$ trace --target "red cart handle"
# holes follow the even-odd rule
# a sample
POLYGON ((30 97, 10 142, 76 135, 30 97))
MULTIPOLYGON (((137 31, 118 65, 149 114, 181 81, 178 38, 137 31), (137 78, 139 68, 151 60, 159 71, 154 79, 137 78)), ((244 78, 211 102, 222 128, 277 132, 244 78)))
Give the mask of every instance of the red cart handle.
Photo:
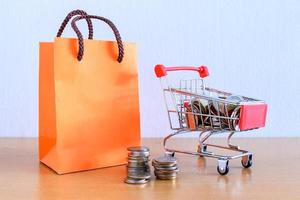
POLYGON ((199 74, 201 78, 207 77, 209 75, 208 68, 206 66, 194 67, 189 66, 175 67, 166 67, 163 65, 159 64, 155 66, 155 73, 158 78, 160 78, 164 76, 166 76, 168 71, 197 71, 199 74))

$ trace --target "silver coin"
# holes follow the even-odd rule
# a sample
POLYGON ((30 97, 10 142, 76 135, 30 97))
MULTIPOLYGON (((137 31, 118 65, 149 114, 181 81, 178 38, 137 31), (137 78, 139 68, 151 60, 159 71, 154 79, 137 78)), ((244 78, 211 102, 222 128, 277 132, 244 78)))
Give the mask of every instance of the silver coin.
POLYGON ((175 176, 179 173, 176 171, 163 171, 165 172, 161 171, 156 171, 153 173, 157 176, 175 176))
POLYGON ((143 146, 134 146, 132 147, 128 147, 127 150, 133 152, 148 152, 151 150, 147 147, 143 146))
POLYGON ((147 154, 143 153, 144 154, 139 153, 135 153, 133 154, 128 154, 128 157, 140 157, 149 158, 150 154, 148 152, 147 154))
POLYGON ((243 101, 244 99, 242 96, 238 95, 231 95, 227 97, 227 100, 232 102, 237 103, 243 101))
POLYGON ((132 159, 128 159, 128 162, 133 163, 144 163, 148 164, 148 160, 138 160, 132 159))
POLYGON ((140 174, 149 174, 150 172, 150 170, 130 170, 126 172, 128 173, 126 174, 135 174, 133 175, 140 174))
POLYGON ((148 160, 138 160, 128 159, 128 162, 131 163, 141 163, 148 164, 148 160))
POLYGON ((152 161, 152 166, 156 168, 166 168, 177 167, 177 163, 169 164, 171 163, 165 164, 167 163, 157 163, 156 161, 152 161))
POLYGON ((150 166, 147 164, 143 165, 139 165, 131 164, 131 162, 129 166, 127 163, 126 167, 127 165, 127 169, 134 169, 139 168, 150 169, 150 166))
POLYGON ((156 171, 154 171, 155 176, 166 177, 171 177, 179 175, 178 174, 177 172, 169 173, 164 174, 166 173, 160 173, 159 171, 159 173, 156 171))
POLYGON ((127 174, 131 174, 135 175, 138 174, 150 174, 150 170, 131 170, 127 171, 127 174))
POLYGON ((126 176, 133 179, 150 179, 151 178, 151 174, 149 173, 130 173, 126 176))
POLYGON ((148 158, 142 159, 138 159, 128 158, 128 160, 127 158, 128 162, 141 162, 148 163, 149 159, 148 158))
POLYGON ((130 174, 150 174, 150 170, 146 169, 141 169, 139 170, 128 170, 127 173, 130 174))
POLYGON ((129 169, 131 170, 127 170, 127 174, 132 173, 146 173, 147 171, 148 170, 140 169, 129 169))
POLYGON ((128 157, 128 159, 139 160, 148 160, 149 158, 149 156, 140 156, 129 154, 128 157))
POLYGON ((127 166, 127 171, 149 171, 150 169, 150 168, 147 164, 146 166, 140 167, 133 167, 127 166))
POLYGON ((127 166, 133 168, 139 167, 143 167, 145 168, 149 165, 146 163, 139 163, 133 162, 129 162, 128 161, 127 166))
POLYGON ((150 153, 150 151, 127 151, 130 153, 150 153))
POLYGON ((129 163, 128 162, 127 167, 134 168, 145 168, 146 165, 145 164, 133 163, 129 163))
POLYGON ((180 172, 179 171, 178 167, 177 169, 171 170, 167 170, 165 169, 161 170, 155 169, 155 172, 163 174, 168 174, 180 172))
MULTIPOLYGON (((240 106, 237 106, 234 110, 231 115, 231 118, 239 118, 240 106)), ((231 129, 234 130, 238 130, 239 126, 238 128, 238 121, 240 120, 232 120, 234 119, 230 120, 231 126, 232 126, 231 129)))
POLYGON ((164 166, 157 166, 153 167, 156 169, 154 170, 167 171, 178 170, 178 166, 176 165, 174 166, 170 166, 172 167, 166 166, 168 167, 164 166))
POLYGON ((149 157, 150 156, 150 152, 143 152, 133 151, 129 153, 128 152, 128 157, 149 157))
POLYGON ((150 181, 148 180, 150 179, 133 179, 128 177, 126 178, 125 178, 124 182, 128 184, 144 184, 150 181))
POLYGON ((151 176, 150 172, 141 171, 138 171, 134 172, 129 172, 127 173, 127 177, 129 177, 137 179, 149 179, 151 176))
POLYGON ((157 178, 162 179, 172 179, 177 177, 177 173, 176 175, 155 175, 157 178))
POLYGON ((135 160, 145 160, 149 161, 149 156, 138 156, 128 155, 128 159, 135 160))
POLYGON ((144 170, 148 169, 146 170, 150 169, 149 165, 137 166, 127 165, 127 170, 141 169, 146 169, 144 170))
POLYGON ((175 157, 171 156, 162 156, 157 158, 156 158, 152 161, 154 161, 154 163, 161 165, 172 165, 177 164, 177 159, 175 157))
POLYGON ((166 178, 171 177, 176 177, 177 175, 177 173, 171 174, 158 174, 154 172, 154 175, 160 177, 166 178))
POLYGON ((152 166, 155 168, 170 168, 177 167, 177 163, 171 164, 164 164, 153 162, 152 161, 152 166))
POLYGON ((148 161, 138 160, 128 160, 128 163, 143 163, 148 165, 148 161))
POLYGON ((166 175, 161 175, 155 174, 156 177, 161 178, 167 179, 171 179, 178 176, 176 175, 178 174, 166 175))
POLYGON ((148 182, 151 177, 150 168, 148 163, 149 161, 150 151, 149 153, 149 148, 142 146, 137 146, 133 147, 129 147, 127 150, 129 151, 128 156, 127 173, 127 177, 124 181, 125 183, 134 184, 142 184, 148 182))

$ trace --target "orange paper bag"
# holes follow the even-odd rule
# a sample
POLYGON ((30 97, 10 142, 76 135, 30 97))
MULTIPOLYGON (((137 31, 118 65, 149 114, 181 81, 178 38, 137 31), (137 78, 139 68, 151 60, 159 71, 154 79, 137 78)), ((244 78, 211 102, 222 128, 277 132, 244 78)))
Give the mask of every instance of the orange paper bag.
POLYGON ((138 83, 136 53, 136 46, 132 43, 122 43, 121 38, 118 31, 112 22, 102 17, 86 15, 83 11, 77 10, 70 13, 64 21, 54 42, 40 42, 39 82, 39 160, 54 170, 59 174, 125 164, 127 155, 126 147, 140 145, 139 101, 138 92, 138 83), (91 18, 102 20, 111 27, 118 42, 93 40, 91 18), (64 28, 73 15, 80 15, 72 20, 72 26, 79 39, 60 38, 60 36, 64 28), (89 40, 83 40, 81 34, 76 25, 76 21, 86 19, 89 26, 89 40))

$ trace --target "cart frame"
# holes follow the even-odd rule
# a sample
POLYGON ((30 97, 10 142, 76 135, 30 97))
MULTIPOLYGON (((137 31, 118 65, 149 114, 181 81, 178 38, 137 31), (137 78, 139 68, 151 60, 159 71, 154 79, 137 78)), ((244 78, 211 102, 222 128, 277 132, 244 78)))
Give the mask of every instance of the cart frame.
POLYGON ((252 166, 252 159, 253 155, 250 151, 241 149, 240 147, 231 143, 231 139, 236 132, 246 131, 262 127, 265 125, 266 112, 267 106, 263 101, 247 97, 241 96, 242 101, 237 101, 230 100, 226 99, 233 94, 211 88, 205 87, 203 78, 207 77, 209 75, 207 67, 203 66, 199 67, 166 67, 162 65, 156 65, 155 70, 156 76, 160 78, 164 99, 166 105, 170 127, 174 132, 166 136, 163 141, 163 146, 166 154, 173 157, 175 153, 180 153, 194 155, 204 157, 214 158, 218 160, 217 172, 222 175, 229 173, 229 160, 240 158, 243 167, 248 168, 252 166), (187 151, 170 148, 167 145, 168 140, 175 136, 186 133, 188 132, 199 132, 198 147, 197 151, 187 151), (202 79, 181 80, 179 89, 170 86, 166 77, 168 71, 182 71, 180 70, 197 71, 202 79), (241 129, 241 122, 245 121, 242 114, 243 106, 252 106, 251 109, 257 111, 258 107, 260 112, 254 112, 255 115, 259 114, 264 115, 258 123, 251 124, 247 123, 247 129, 241 129), (229 133, 226 146, 224 146, 208 143, 207 140, 212 136, 221 133, 229 133), (206 149, 209 147, 219 148, 237 152, 239 153, 235 155, 231 155, 217 154, 206 149), (239 114, 235 116, 230 115, 228 109, 228 105, 234 106, 239 114), (205 113, 200 109, 204 109, 200 102, 202 100, 208 101, 208 105, 205 113), (193 121, 197 120, 197 125, 189 126, 187 118, 192 117, 193 121), (178 116, 178 122, 176 127, 173 122, 172 115, 178 116), (198 99, 198 112, 195 111, 193 101, 198 99), (184 104, 190 105, 190 110, 186 110, 184 104), (162 84, 162 78, 166 79, 166 84, 162 84), (213 112, 211 108, 218 107, 213 112), (216 96, 210 96, 211 92, 216 96), (219 112, 223 107, 223 113, 219 112), (174 105, 170 109, 170 104, 174 105), (223 127, 225 123, 227 127, 223 127))

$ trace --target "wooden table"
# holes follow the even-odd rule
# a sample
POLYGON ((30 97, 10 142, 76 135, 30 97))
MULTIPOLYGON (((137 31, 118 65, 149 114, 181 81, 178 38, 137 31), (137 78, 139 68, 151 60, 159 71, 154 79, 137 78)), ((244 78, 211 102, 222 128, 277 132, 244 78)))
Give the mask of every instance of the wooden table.
MULTIPOLYGON (((234 139, 233 141, 246 149, 250 149, 254 154, 254 162, 251 169, 243 169, 239 160, 230 161, 230 170, 228 176, 219 176, 216 170, 217 160, 208 158, 204 159, 188 155, 175 155, 179 160, 180 173, 177 181, 163 181, 155 180, 154 175, 148 184, 142 185, 132 185, 124 184, 123 180, 126 175, 125 166, 114 167, 83 172, 64 175, 58 175, 44 165, 38 162, 37 139, 2 139, 0 141, 0 199, 6 200, 13 199, 115 199, 129 199, 133 200, 146 199, 160 200, 165 199, 181 199, 185 200, 202 199, 217 199, 221 200, 232 199, 278 199, 282 200, 293 199, 300 199, 300 138, 252 138, 234 139)), ((161 143, 163 139, 144 139, 143 144, 151 148, 152 157, 160 155, 164 152, 161 143)), ((171 144, 180 149, 194 150, 196 146, 196 139, 177 138, 171 144)), ((213 142, 220 143, 225 140, 221 138, 213 138, 213 142)))

